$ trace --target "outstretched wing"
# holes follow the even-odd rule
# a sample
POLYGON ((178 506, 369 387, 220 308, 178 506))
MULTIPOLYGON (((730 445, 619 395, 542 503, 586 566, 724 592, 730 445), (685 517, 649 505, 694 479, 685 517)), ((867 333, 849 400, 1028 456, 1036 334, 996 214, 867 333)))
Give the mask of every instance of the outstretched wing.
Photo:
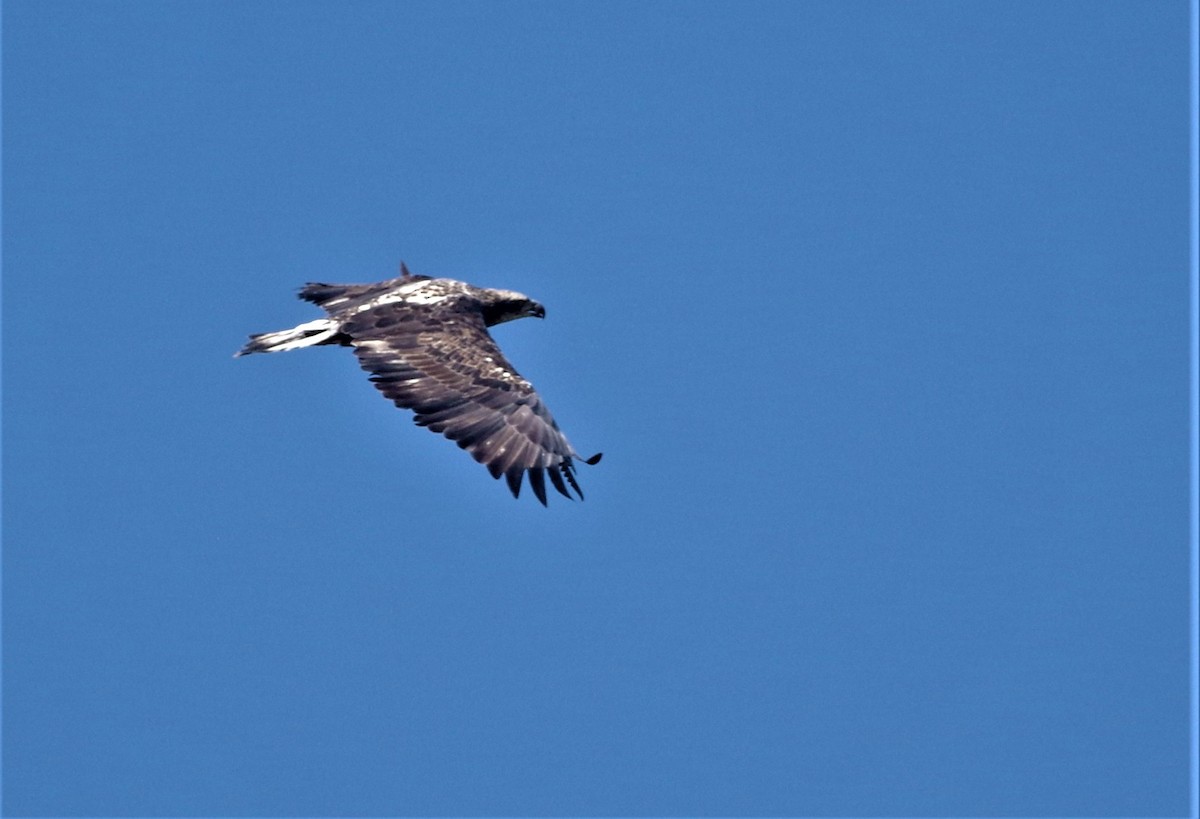
POLYGON ((381 392, 401 408, 414 410, 416 423, 448 437, 486 466, 494 478, 504 476, 514 496, 518 496, 525 472, 539 502, 546 504, 545 477, 562 494, 570 499, 568 485, 583 499, 574 472, 575 452, 530 383, 517 373, 488 333, 480 312, 423 308, 413 305, 386 304, 358 312, 344 322, 340 330, 350 339, 361 364, 381 392))
POLYGON ((322 307, 331 315, 351 312, 373 299, 391 293, 402 292, 410 286, 432 279, 428 276, 411 274, 402 263, 402 275, 397 278, 373 284, 332 284, 316 282, 310 282, 300 289, 297 297, 322 307))

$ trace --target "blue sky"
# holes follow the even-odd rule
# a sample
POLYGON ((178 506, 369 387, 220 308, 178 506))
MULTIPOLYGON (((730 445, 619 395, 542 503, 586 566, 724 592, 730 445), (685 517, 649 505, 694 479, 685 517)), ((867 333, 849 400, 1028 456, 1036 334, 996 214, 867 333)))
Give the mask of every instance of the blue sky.
POLYGON ((411 815, 1176 816, 1188 813, 1188 4, 1184 2, 455 2, 8 2, 4 3, 4 812, 9 815, 411 815), (519 290, 545 303, 549 316, 496 329, 508 357, 534 382, 579 451, 607 454, 580 474, 586 502, 517 500, 449 442, 421 430, 377 395, 344 349, 232 359, 247 335, 317 317, 293 292, 306 281, 372 281, 391 276, 402 257, 415 271, 519 290))

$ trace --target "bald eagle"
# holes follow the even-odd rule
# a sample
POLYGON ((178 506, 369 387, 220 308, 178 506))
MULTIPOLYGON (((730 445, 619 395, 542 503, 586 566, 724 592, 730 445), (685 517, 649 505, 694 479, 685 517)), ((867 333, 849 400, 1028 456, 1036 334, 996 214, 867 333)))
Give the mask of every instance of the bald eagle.
MULTIPOLYGON (((411 274, 402 262, 400 277, 374 284, 308 284, 299 291, 299 297, 324 309, 328 316, 281 331, 253 335, 236 356, 283 351, 322 345, 350 346, 379 391, 398 406, 415 412, 415 422, 456 442, 497 479, 503 475, 514 497, 518 498, 525 473, 536 498, 546 506, 546 476, 558 492, 571 499, 568 486, 582 499, 573 461, 579 457, 532 386, 507 361, 486 328, 526 316, 545 317, 543 305, 514 291, 480 288, 456 280, 411 274)), ((589 466, 601 460, 598 454, 584 460, 589 466)))

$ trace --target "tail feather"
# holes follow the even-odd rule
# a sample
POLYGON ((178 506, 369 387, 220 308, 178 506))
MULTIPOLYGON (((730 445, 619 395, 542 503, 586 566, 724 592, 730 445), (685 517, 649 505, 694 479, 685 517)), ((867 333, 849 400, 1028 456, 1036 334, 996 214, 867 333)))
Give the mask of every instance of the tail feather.
POLYGON ((333 339, 338 335, 338 324, 331 319, 325 318, 308 322, 291 329, 252 335, 249 341, 234 357, 239 357, 255 353, 279 352, 324 344, 339 343, 333 339))

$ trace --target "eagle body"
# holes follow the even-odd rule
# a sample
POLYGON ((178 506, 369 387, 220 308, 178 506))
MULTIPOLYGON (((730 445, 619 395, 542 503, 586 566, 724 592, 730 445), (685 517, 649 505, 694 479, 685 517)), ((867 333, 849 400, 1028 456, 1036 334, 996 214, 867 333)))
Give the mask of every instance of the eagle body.
MULTIPOLYGON (((350 346, 378 389, 399 407, 415 412, 415 422, 456 442, 497 479, 503 475, 514 497, 518 497, 525 474, 538 501, 546 505, 546 478, 561 495, 572 498, 569 488, 582 499, 573 461, 579 457, 534 389, 505 358, 486 328, 527 316, 545 317, 543 305, 518 292, 477 287, 457 280, 413 275, 403 265, 401 277, 374 284, 338 284, 310 283, 300 290, 299 297, 322 308, 328 316, 287 330, 254 335, 237 356, 327 345, 350 346)), ((600 454, 584 460, 594 465, 600 454)))

